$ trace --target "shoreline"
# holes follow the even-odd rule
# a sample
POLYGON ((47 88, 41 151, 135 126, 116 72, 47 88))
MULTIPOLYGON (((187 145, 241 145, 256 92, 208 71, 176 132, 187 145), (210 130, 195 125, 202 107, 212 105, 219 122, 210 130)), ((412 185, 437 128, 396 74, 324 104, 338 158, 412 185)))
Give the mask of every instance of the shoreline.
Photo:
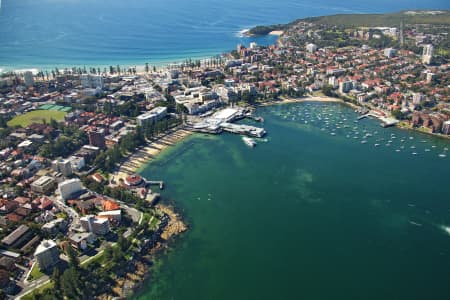
POLYGON ((264 107, 274 105, 279 105, 293 103, 318 102, 327 103, 341 103, 349 106, 355 109, 361 108, 353 103, 347 102, 339 98, 332 97, 326 96, 305 96, 307 97, 295 98, 291 97, 279 98, 282 100, 273 100, 261 103, 256 106, 264 107))
POLYGON ((148 250, 148 253, 142 256, 148 257, 151 262, 144 265, 145 271, 140 282, 136 283, 130 290, 130 292, 127 296, 132 298, 139 297, 145 290, 145 286, 152 283, 155 266, 161 266, 161 260, 165 254, 167 256, 167 251, 171 250, 175 243, 178 243, 180 239, 189 229, 189 222, 187 222, 185 217, 179 207, 176 206, 176 200, 170 200, 163 204, 159 204, 155 206, 159 210, 168 216, 169 216, 169 222, 160 236, 160 241, 157 242, 155 246, 148 250))
MULTIPOLYGON (((280 98, 282 99, 277 101, 273 100, 266 102, 261 103, 256 106, 265 107, 275 105, 280 105, 294 103, 318 102, 323 103, 340 103, 348 106, 356 110, 362 107, 353 103, 345 101, 339 98, 332 97, 326 96, 309 96, 301 98, 290 98, 292 97, 284 98, 280 98)), ((414 132, 423 134, 427 136, 432 137, 438 138, 446 140, 450 140, 450 136, 445 136, 447 135, 433 133, 420 130, 418 128, 406 126, 399 122, 394 127, 403 130, 408 130, 414 132)))
MULTIPOLYGON (((167 224, 162 226, 162 231, 157 238, 150 247, 146 248, 143 252, 129 263, 134 265, 133 271, 127 272, 121 276, 115 279, 115 285, 112 289, 115 295, 119 295, 119 299, 123 299, 133 297, 139 295, 143 288, 147 283, 151 283, 152 279, 152 269, 156 264, 160 256, 164 254, 166 250, 170 249, 170 245, 175 241, 175 237, 180 235, 188 230, 188 226, 179 212, 177 208, 170 204, 158 204, 154 207, 168 218, 167 224)), ((96 299, 107 300, 113 299, 111 294, 99 294, 96 299)))
POLYGON ((193 134, 193 132, 183 128, 175 128, 154 140, 149 142, 144 146, 133 153, 122 162, 117 170, 112 173, 114 180, 124 179, 129 175, 136 173, 140 171, 151 161, 158 155, 169 147, 174 146, 179 142, 193 134))
POLYGON ((66 63, 57 63, 53 65, 45 65, 39 66, 35 65, 25 66, 10 66, 4 65, 0 66, 0 75, 10 73, 10 72, 19 74, 27 71, 31 71, 35 75, 39 72, 51 71, 57 68, 61 71, 70 70, 75 67, 76 68, 92 67, 99 68, 103 71, 104 68, 108 68, 108 74, 110 66, 116 67, 118 65, 124 70, 131 68, 135 68, 138 73, 145 73, 145 64, 148 63, 150 69, 154 67, 157 69, 163 69, 171 65, 183 64, 188 59, 205 61, 214 57, 229 53, 229 51, 224 51, 218 55, 216 51, 214 53, 195 56, 182 56, 171 59, 164 59, 152 61, 153 60, 133 62, 117 62, 106 64, 102 63, 82 64, 77 64, 75 63, 71 65, 66 63))

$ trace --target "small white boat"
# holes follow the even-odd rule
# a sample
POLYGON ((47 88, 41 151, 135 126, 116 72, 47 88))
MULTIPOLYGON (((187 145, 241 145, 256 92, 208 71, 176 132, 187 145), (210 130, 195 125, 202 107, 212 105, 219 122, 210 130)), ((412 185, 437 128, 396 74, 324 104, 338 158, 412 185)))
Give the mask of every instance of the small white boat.
POLYGON ((256 146, 256 142, 252 139, 248 137, 242 137, 242 139, 246 145, 250 147, 254 147, 256 146))
POLYGON ((414 225, 420 227, 422 226, 422 224, 412 221, 408 222, 412 225, 414 225))
POLYGON ((446 154, 439 154, 439 157, 444 158, 446 157, 446 154))

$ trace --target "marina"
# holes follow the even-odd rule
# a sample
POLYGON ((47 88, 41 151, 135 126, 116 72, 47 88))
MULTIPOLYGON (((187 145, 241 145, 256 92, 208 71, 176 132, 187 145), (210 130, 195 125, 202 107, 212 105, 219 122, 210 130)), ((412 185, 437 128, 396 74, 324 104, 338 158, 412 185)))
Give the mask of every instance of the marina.
POLYGON ((383 116, 376 111, 360 110, 354 112, 339 104, 327 104, 311 102, 306 102, 298 105, 293 105, 289 104, 282 106, 277 106, 267 107, 281 121, 288 121, 296 124, 302 128, 325 133, 335 138, 343 138, 352 140, 363 146, 367 147, 371 146, 380 149, 384 149, 389 152, 402 153, 419 158, 425 157, 421 154, 428 156, 433 155, 439 159, 447 159, 448 147, 442 147, 441 143, 435 143, 440 139, 425 140, 423 134, 406 130, 385 128, 395 125, 398 121, 394 119, 383 116), (382 125, 385 129, 380 130, 373 127, 373 119, 382 120, 382 125))
POLYGON ((259 122, 264 122, 263 118, 255 116, 243 108, 226 108, 220 110, 196 123, 189 126, 190 130, 198 132, 216 134, 222 133, 223 131, 236 134, 249 136, 250 137, 262 137, 268 132, 263 128, 250 125, 232 123, 246 118, 259 122))

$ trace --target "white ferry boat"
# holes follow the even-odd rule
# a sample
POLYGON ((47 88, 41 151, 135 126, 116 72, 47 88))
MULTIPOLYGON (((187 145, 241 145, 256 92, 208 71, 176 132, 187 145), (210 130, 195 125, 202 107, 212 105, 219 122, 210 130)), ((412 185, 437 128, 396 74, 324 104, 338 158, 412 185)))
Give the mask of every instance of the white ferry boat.
POLYGON ((254 147, 256 146, 256 142, 251 138, 247 137, 242 137, 242 139, 246 145, 250 147, 254 147))

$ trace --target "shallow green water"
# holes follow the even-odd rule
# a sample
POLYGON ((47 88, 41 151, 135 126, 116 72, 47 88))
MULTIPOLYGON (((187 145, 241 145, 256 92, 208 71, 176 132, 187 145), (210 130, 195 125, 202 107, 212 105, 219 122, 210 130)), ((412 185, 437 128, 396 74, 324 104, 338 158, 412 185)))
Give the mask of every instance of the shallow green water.
POLYGON ((275 106, 260 109, 258 113, 266 119, 264 126, 268 131, 267 142, 259 141, 255 149, 248 148, 238 136, 226 134, 215 137, 196 136, 165 153, 142 172, 146 177, 167 181, 166 198, 175 200, 191 225, 189 232, 175 243, 174 249, 164 256, 152 279, 137 298, 142 299, 450 299, 450 235, 445 229, 450 223, 450 158, 437 156, 449 152, 450 142, 394 128, 382 129, 375 120, 364 120, 354 123, 356 115, 352 110, 339 104, 312 103, 275 106))

